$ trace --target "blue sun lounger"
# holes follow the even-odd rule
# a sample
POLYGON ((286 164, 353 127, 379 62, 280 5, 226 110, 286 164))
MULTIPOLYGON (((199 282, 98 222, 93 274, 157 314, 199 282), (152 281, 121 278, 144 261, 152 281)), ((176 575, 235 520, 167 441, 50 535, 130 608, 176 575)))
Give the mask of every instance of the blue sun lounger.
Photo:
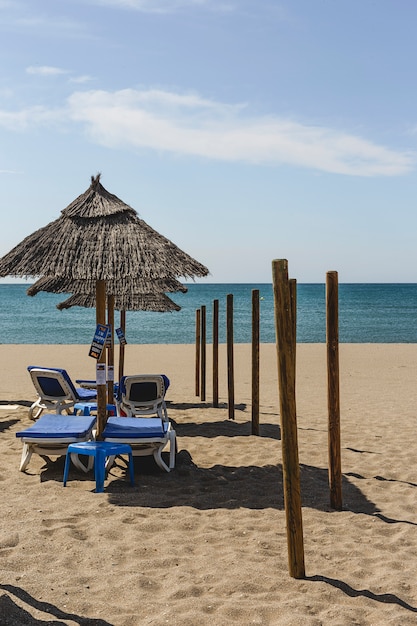
POLYGON ((103 433, 103 440, 109 442, 126 443, 131 446, 133 456, 143 456, 153 454, 155 460, 159 467, 168 472, 175 467, 176 439, 176 434, 169 421, 158 417, 109 417, 103 433), (169 465, 166 464, 162 457, 162 452, 168 443, 169 447, 169 465))
MULTIPOLYGON (((20 471, 25 471, 29 463, 33 452, 42 456, 65 456, 69 443, 76 443, 89 440, 93 438, 93 430, 96 420, 96 416, 85 416, 54 414, 43 414, 36 422, 26 429, 16 433, 16 437, 20 438, 23 444, 23 448, 20 466, 20 471)), ((83 465, 75 455, 71 457, 75 466, 85 472, 90 468, 83 465)))
POLYGON ((94 401, 97 396, 96 390, 75 387, 66 370, 58 368, 48 368, 36 366, 28 366, 28 370, 39 397, 32 405, 29 410, 29 418, 33 419, 37 419, 44 409, 53 410, 57 413, 61 413, 70 409, 77 403, 94 401))
POLYGON ((121 415, 140 417, 154 415, 158 416, 168 422, 168 414, 165 399, 165 395, 170 383, 168 377, 163 374, 139 374, 124 376, 121 378, 117 396, 118 413, 121 415))

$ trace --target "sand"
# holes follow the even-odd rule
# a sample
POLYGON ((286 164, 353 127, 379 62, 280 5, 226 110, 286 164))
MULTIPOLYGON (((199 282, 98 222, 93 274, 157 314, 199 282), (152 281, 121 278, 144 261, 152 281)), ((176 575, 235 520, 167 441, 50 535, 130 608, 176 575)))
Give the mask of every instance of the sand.
POLYGON ((135 460, 136 486, 130 487, 123 464, 119 461, 106 480, 104 493, 94 493, 93 473, 84 475, 72 467, 67 488, 62 486, 63 458, 48 460, 35 455, 25 474, 18 471, 22 445, 14 433, 30 425, 25 404, 36 398, 26 367, 30 364, 65 367, 73 378, 94 376, 94 365, 86 346, 0 345, 0 482, 2 493, 0 539, 0 625, 56 624, 105 626, 266 624, 291 626, 348 625, 417 625, 417 589, 414 582, 417 565, 417 474, 416 467, 417 345, 340 345, 343 495, 343 511, 330 509, 327 466, 327 386, 325 345, 302 344, 297 347, 297 409, 306 577, 298 580, 289 576, 283 493, 275 345, 261 345, 260 437, 251 435, 251 402, 250 345, 235 345, 235 421, 228 420, 224 345, 220 352, 220 408, 211 407, 211 369, 209 348, 206 402, 195 396, 194 346, 127 346, 125 373, 167 373, 172 382, 167 397, 169 414, 176 426, 179 450, 176 469, 168 474, 157 468, 152 458, 135 460))

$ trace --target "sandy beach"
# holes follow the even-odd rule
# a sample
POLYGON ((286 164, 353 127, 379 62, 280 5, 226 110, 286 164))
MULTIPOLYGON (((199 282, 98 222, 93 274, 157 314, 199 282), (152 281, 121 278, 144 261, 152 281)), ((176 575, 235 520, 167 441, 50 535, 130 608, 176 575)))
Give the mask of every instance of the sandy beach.
POLYGON ((73 379, 94 377, 94 360, 88 357, 88 346, 0 345, 0 480, 2 491, 0 543, 0 625, 60 624, 105 626, 258 624, 292 626, 349 625, 417 625, 417 494, 416 456, 417 344, 344 344, 340 346, 343 496, 343 511, 330 509, 327 466, 327 384, 325 344, 300 344, 297 348, 297 405, 306 577, 300 580, 289 577, 283 495, 276 351, 274 344, 261 345, 260 437, 251 435, 251 346, 235 345, 235 421, 228 419, 225 345, 220 346, 220 408, 212 408, 210 345, 207 352, 207 397, 204 403, 195 394, 193 345, 127 345, 125 373, 166 373, 172 381, 167 395, 168 411, 178 434, 177 468, 169 474, 159 469, 152 459, 135 458, 135 487, 130 486, 124 466, 119 460, 107 477, 104 493, 95 493, 93 473, 83 474, 72 468, 66 489, 62 484, 64 458, 50 460, 34 455, 26 473, 18 472, 22 445, 14 433, 30 425, 26 406, 37 397, 25 367, 31 364, 66 368, 73 379))

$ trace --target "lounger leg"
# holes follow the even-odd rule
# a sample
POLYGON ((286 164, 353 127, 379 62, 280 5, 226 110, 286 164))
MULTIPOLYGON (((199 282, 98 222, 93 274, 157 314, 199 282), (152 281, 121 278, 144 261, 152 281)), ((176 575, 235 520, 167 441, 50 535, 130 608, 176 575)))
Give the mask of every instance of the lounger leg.
POLYGON ((75 453, 71 453, 71 460, 75 467, 80 470, 86 473, 92 469, 94 461, 94 458, 90 456, 88 458, 87 466, 86 466, 80 461, 79 456, 79 455, 75 453))
POLYGON ((170 467, 167 466, 162 457, 162 451, 165 446, 165 444, 164 444, 160 446, 153 452, 154 458, 156 462, 159 467, 167 472, 170 472, 170 467))
POLYGON ((134 486, 135 482, 134 477, 134 473, 133 454, 129 452, 128 457, 129 473, 131 485, 134 486))
POLYGON ((107 471, 111 469, 112 465, 113 465, 116 458, 115 454, 107 457, 106 464, 105 466, 107 471))
POLYGON ((32 420, 36 420, 41 414, 44 409, 44 408, 40 403, 40 399, 39 399, 33 403, 29 409, 28 413, 28 417, 32 420))
POLYGON ((68 478, 70 465, 71 463, 71 458, 70 460, 71 455, 67 452, 65 460, 64 470, 63 479, 63 485, 65 488, 68 478))
POLYGON ((27 467, 28 466, 33 452, 31 446, 26 443, 24 443, 22 453, 20 467, 20 471, 24 472, 27 467))
POLYGON ((170 453, 169 460, 169 468, 172 469, 175 467, 175 458, 177 450, 177 446, 176 433, 174 430, 170 430, 172 431, 169 431, 170 453))

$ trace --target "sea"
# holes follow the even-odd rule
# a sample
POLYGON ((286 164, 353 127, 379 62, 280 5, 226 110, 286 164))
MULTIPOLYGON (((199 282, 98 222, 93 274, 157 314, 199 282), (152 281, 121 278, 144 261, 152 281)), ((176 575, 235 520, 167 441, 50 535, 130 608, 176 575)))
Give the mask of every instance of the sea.
MULTIPOLYGON (((206 311, 206 332, 207 344, 212 341, 213 302, 217 299, 219 314, 219 343, 226 343, 226 302, 229 295, 233 295, 233 337, 235 343, 250 343, 252 335, 252 290, 259 290, 260 314, 260 339, 262 343, 275 343, 274 301, 272 284, 220 283, 187 283, 188 290, 186 294, 178 293, 169 295, 181 308, 180 312, 160 313, 140 311, 127 311, 126 316, 126 342, 136 344, 195 344, 196 310, 204 306, 206 311)), ((417 284, 378 284, 338 284, 339 338, 340 343, 417 343, 417 284)), ((95 310, 79 307, 59 311, 55 306, 66 298, 67 294, 51 294, 42 292, 33 297, 26 295, 28 284, 0 284, 0 323, 1 333, 0 344, 91 344, 96 329, 95 310)), ((297 343, 324 343, 326 339, 326 284, 297 284, 297 343)), ((115 315, 115 327, 120 324, 118 311, 115 315)))

